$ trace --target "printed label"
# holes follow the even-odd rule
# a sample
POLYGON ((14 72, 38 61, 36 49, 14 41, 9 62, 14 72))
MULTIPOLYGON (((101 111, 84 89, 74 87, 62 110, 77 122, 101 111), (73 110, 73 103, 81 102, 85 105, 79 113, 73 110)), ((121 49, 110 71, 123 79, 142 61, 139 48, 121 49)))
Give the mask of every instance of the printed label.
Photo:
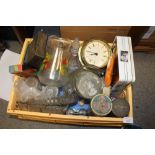
POLYGON ((124 117, 123 119, 123 123, 132 124, 133 124, 133 117, 124 117))

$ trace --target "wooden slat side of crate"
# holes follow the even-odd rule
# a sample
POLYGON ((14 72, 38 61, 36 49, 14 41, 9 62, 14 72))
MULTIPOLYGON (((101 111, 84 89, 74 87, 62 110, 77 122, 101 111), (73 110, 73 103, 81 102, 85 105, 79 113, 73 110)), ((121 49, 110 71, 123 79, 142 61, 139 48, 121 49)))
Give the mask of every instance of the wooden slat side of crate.
POLYGON ((104 122, 100 123, 96 122, 91 123, 89 122, 80 122, 76 121, 75 123, 75 121, 67 120, 63 120, 49 119, 50 118, 46 119, 45 118, 43 119, 42 117, 41 121, 38 117, 31 117, 27 116, 21 117, 23 116, 18 116, 19 119, 28 120, 32 120, 46 122, 62 124, 78 125, 93 126, 117 126, 119 127, 123 125, 123 123, 108 122, 104 122))
POLYGON ((12 115, 14 115, 21 119, 31 120, 35 120, 39 121, 48 122, 56 123, 67 124, 84 125, 99 126, 122 126, 122 120, 118 118, 119 119, 108 118, 110 119, 104 118, 100 119, 101 117, 98 120, 98 117, 94 117, 74 116, 70 116, 67 118, 63 117, 67 115, 63 115, 49 114, 42 115, 42 113, 38 113, 22 111, 13 111, 12 115), (95 118, 97 119, 94 119, 95 118))
MULTIPOLYGON (((26 51, 26 50, 28 46, 32 41, 34 39, 25 39, 24 45, 23 45, 19 60, 19 64, 23 64, 21 63, 23 62, 26 51)), ((11 93, 8 106, 7 109, 10 110, 14 109, 15 107, 16 102, 11 102, 17 99, 16 98, 14 91, 14 87, 12 87, 11 93)), ((14 75, 13 82, 14 84, 14 81, 18 79, 18 76, 14 75)))
MULTIPOLYGON (((44 113, 38 112, 34 112, 18 110, 15 109, 16 101, 16 93, 15 95, 14 90, 12 87, 12 90, 8 106, 7 111, 8 114, 16 116, 21 119, 35 120, 40 121, 56 123, 69 124, 83 125, 100 126, 122 126, 123 124, 123 118, 110 117, 106 117, 80 116, 65 115, 59 114, 44 113)), ((132 87, 133 86, 129 85, 126 90, 126 98, 128 101, 130 105, 130 108, 129 117, 133 117, 132 92, 132 87)), ((23 60, 25 55, 28 44, 33 40, 31 39, 26 39, 23 47, 22 50, 20 58, 19 63, 22 63, 23 60)), ((15 75, 14 80, 18 79, 18 76, 16 76, 15 75)))

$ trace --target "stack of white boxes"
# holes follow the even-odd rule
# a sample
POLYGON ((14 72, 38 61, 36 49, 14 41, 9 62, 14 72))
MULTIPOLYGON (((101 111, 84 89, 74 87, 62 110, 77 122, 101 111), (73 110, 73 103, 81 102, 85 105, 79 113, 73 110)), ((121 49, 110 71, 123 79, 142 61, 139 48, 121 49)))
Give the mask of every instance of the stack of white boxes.
POLYGON ((133 53, 132 46, 131 37, 117 36, 116 37, 113 43, 117 46, 118 66, 118 75, 119 77, 117 82, 113 85, 111 93, 111 96, 117 97, 123 90, 128 84, 135 82, 135 69, 134 64, 133 53))

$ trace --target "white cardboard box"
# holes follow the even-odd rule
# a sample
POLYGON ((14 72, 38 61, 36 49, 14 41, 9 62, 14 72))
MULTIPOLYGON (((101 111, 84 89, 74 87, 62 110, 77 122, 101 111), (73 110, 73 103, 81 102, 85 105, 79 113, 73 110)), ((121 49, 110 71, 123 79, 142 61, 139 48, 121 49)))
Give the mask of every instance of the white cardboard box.
POLYGON ((128 84, 135 82, 135 69, 134 64, 133 53, 132 46, 131 37, 117 36, 116 35, 113 45, 114 47, 115 45, 117 50, 116 50, 118 65, 118 81, 114 84, 112 88, 111 95, 114 96, 114 97, 119 95, 128 84))

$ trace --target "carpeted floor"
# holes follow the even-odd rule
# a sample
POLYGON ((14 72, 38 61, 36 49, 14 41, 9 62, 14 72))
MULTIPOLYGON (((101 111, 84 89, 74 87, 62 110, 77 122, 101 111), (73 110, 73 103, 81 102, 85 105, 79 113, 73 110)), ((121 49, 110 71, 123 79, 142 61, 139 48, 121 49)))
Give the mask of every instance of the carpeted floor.
POLYGON ((134 112, 134 122, 139 125, 143 128, 155 128, 155 85, 155 53, 150 53, 144 52, 146 53, 134 53, 135 66, 136 70, 136 81, 133 87, 133 94, 134 112))
MULTIPOLYGON (((155 76, 155 53, 150 53, 144 52, 146 53, 137 52, 139 53, 134 53, 135 66, 136 70, 136 81, 133 86, 133 91, 134 119, 134 123, 139 126, 143 128, 155 128, 155 76)), ((48 123, 45 123, 33 121, 29 121, 21 120, 14 118, 10 118, 6 113, 7 102, 1 99, 0 100, 0 128, 45 128, 49 129, 58 128, 87 128, 87 127, 68 125, 64 125, 48 123)), ((16 42, 12 43, 11 41, 9 49, 18 53, 21 49, 21 46, 16 42)), ((91 127, 94 128, 96 127, 91 127)))

